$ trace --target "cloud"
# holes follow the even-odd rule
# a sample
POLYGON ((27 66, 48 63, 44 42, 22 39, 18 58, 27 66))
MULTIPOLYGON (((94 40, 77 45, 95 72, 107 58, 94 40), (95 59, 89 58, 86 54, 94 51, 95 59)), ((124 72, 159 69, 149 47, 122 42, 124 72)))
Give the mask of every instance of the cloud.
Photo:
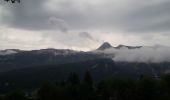
POLYGON ((156 45, 152 47, 147 47, 145 46, 139 49, 129 49, 125 48, 117 49, 107 49, 104 51, 102 51, 102 52, 111 56, 112 58, 113 56, 113 60, 119 62, 138 62, 153 63, 170 62, 170 47, 163 46, 157 45, 156 45))
POLYGON ((80 37, 85 38, 92 40, 93 40, 93 37, 87 32, 80 32, 79 35, 80 37))
MULTIPOLYGON (((85 0, 80 1, 78 0, 47 0, 49 1, 43 0, 23 0, 21 4, 14 5, 10 6, 6 4, 1 6, 5 7, 11 13, 11 17, 12 21, 8 22, 11 26, 12 27, 37 30, 48 29, 52 29, 46 23, 51 17, 56 16, 56 18, 59 22, 64 21, 64 23, 66 23, 70 25, 70 30, 97 30, 101 31, 106 30, 114 31, 115 30, 126 31, 125 33, 132 32, 130 33, 151 32, 169 32, 170 18, 169 19, 170 13, 169 14, 170 5, 170 1, 168 0, 158 0, 142 1, 138 2, 135 0, 125 0, 127 1, 122 0, 116 1, 118 0, 106 0, 101 2, 100 0, 93 0, 95 1, 85 0)), ((61 27, 63 25, 57 25, 61 27)))
MULTIPOLYGON (((168 32, 170 31, 168 27, 170 24, 170 18, 167 16, 170 16, 170 12, 169 14, 168 9, 170 9, 170 1, 168 0, 152 0, 148 2, 147 3, 143 1, 141 2, 133 2, 134 6, 130 9, 134 9, 132 10, 127 11, 123 17, 121 17, 120 27, 124 28, 125 31, 135 32, 139 32, 143 33, 152 32, 152 33, 156 32, 160 32, 165 33, 163 32, 168 32), (122 23, 123 22, 125 23, 122 23)), ((119 19, 118 21, 120 21, 119 19)))
MULTIPOLYGON (((33 33, 37 34, 37 32, 41 33, 43 40, 51 41, 52 46, 57 47, 65 47, 65 45, 74 45, 79 48, 87 46, 86 42, 82 44, 79 42, 85 39, 88 40, 93 40, 89 48, 100 43, 104 40, 104 41, 113 42, 114 45, 121 44, 130 44, 141 45, 141 44, 148 45, 159 44, 170 45, 169 36, 165 35, 170 33, 170 15, 169 11, 170 7, 170 0, 144 0, 140 1, 132 0, 74 0, 22 0, 21 4, 10 4, 3 1, 0 5, 0 26, 5 26, 8 30, 13 29, 23 31, 30 31, 33 33), (63 33, 69 33, 69 35, 60 35, 63 33), (60 44, 56 43, 56 41, 60 41, 60 44)), ((8 38, 3 46, 11 44, 8 38)), ((16 33, 10 33, 11 36, 15 36, 16 33)), ((31 34, 33 38, 35 34, 31 34)), ((40 45, 44 45, 43 43, 40 45)))
POLYGON ((68 27, 67 23, 63 20, 55 17, 51 17, 49 20, 49 25, 50 23, 51 28, 53 28, 57 30, 59 30, 64 33, 67 33, 68 31, 68 27))

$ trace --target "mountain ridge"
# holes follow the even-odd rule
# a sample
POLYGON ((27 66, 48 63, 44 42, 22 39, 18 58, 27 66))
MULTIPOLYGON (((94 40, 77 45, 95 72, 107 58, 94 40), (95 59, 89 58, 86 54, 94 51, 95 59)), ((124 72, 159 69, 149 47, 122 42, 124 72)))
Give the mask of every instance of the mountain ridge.
MULTIPOLYGON (((142 75, 147 75, 152 77, 159 76, 170 73, 170 62, 152 63, 154 62, 136 62, 136 60, 140 60, 138 56, 133 58, 134 54, 143 54, 139 48, 146 49, 138 46, 134 46, 118 45, 116 48, 107 42, 102 44, 99 48, 94 51, 90 51, 86 52, 82 51, 78 51, 67 49, 54 49, 52 48, 36 50, 26 51, 18 51, 18 53, 5 55, 0 55, 0 87, 3 87, 4 91, 10 88, 22 87, 28 89, 27 85, 31 88, 47 80, 50 81, 55 81, 65 79, 69 73, 74 72, 78 74, 82 77, 82 74, 87 70, 91 72, 93 77, 95 81, 97 81, 108 78, 115 77, 123 77, 138 78, 142 75), (135 59, 135 62, 130 62, 123 59, 123 61, 121 60, 121 56, 126 56, 129 60, 135 59), (7 88, 5 85, 7 82, 9 85, 7 88)), ((144 54, 142 58, 146 59, 144 54)), ((148 52, 151 54, 152 56, 152 52, 148 52)), ((148 48, 151 49, 156 49, 154 48, 148 48)))

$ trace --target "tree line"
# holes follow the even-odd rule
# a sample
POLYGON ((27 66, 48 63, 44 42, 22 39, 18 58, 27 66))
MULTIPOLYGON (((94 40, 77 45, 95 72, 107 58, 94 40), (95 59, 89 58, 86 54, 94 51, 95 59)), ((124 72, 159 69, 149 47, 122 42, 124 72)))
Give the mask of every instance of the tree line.
POLYGON ((41 86, 37 89, 31 92, 19 91, 12 92, 5 94, 1 94, 0 99, 1 100, 170 100, 170 75, 167 75, 159 79, 157 79, 150 77, 141 77, 138 79, 117 78, 114 78, 103 80, 99 82, 94 82, 92 77, 89 71, 88 70, 85 74, 83 79, 80 79, 78 75, 75 73, 70 73, 70 74, 67 79, 59 82, 54 83, 46 82, 41 86))

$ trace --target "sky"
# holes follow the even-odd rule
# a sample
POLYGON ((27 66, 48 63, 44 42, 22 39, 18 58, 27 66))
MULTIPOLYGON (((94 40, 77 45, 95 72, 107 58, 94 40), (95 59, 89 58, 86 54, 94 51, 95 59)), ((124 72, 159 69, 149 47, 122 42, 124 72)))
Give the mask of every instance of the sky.
POLYGON ((6 2, 2 0, 0 2, 0 49, 22 49, 26 50, 48 48, 67 49, 82 50, 86 51, 95 49, 104 42, 108 42, 114 46, 121 44, 128 45, 144 45, 148 46, 155 45, 161 45, 170 46, 170 10, 170 0, 105 0, 21 0, 20 4, 16 3, 14 4, 6 2))

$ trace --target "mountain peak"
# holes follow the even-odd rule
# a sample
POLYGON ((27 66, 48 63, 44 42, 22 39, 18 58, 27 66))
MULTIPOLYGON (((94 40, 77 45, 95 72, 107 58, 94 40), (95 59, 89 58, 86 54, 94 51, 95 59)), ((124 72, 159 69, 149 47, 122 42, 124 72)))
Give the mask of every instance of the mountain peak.
POLYGON ((103 50, 111 48, 113 48, 111 44, 107 42, 105 42, 96 50, 103 50))

